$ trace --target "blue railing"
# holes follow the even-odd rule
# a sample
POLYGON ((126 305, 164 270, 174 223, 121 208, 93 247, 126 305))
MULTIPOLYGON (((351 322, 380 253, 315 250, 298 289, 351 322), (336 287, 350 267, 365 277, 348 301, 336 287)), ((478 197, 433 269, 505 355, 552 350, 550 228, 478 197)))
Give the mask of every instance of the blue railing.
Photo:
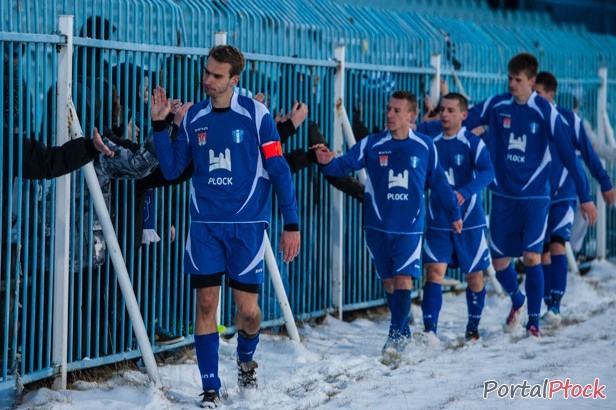
MULTIPOLYGON (((548 69, 560 77, 559 104, 571 107, 577 105, 582 115, 597 125, 598 66, 608 66, 608 116, 616 124, 616 38, 550 24, 545 15, 495 13, 473 0, 442 0, 436 5, 453 11, 435 14, 430 1, 399 2, 396 11, 365 7, 377 2, 350 2, 322 0, 196 1, 99 0, 90 2, 56 1, 0 4, 0 47, 7 59, 2 69, 3 140, 13 128, 49 145, 55 145, 55 114, 56 48, 65 42, 57 33, 57 14, 75 15, 75 38, 73 98, 87 135, 104 124, 104 115, 94 122, 97 106, 93 94, 98 94, 104 108, 111 108, 112 86, 116 86, 122 111, 117 122, 127 124, 130 110, 142 125, 141 141, 149 120, 147 105, 136 91, 147 82, 148 86, 164 85, 172 97, 194 102, 202 99, 200 76, 215 32, 228 32, 227 41, 245 51, 248 62, 239 84, 248 91, 265 93, 272 112, 288 111, 296 99, 309 104, 309 118, 319 124, 327 140, 333 136, 333 81, 337 63, 333 56, 334 45, 346 44, 347 62, 345 104, 352 121, 360 120, 368 130, 382 129, 386 99, 395 89, 406 89, 421 97, 428 91, 435 69, 429 65, 432 53, 442 55, 442 74, 452 90, 458 89, 453 80, 454 70, 468 95, 476 102, 506 89, 506 61, 518 51, 531 51, 539 57, 542 69, 548 69)), ((14 172, 4 173, 2 189, 9 201, 0 204, 2 213, 15 211, 16 241, 7 220, 0 223, 2 284, 1 293, 0 387, 11 388, 17 380, 29 382, 55 374, 51 361, 52 329, 52 280, 49 267, 53 265, 54 206, 55 186, 54 181, 21 181, 13 186, 14 172), (18 249, 10 243, 19 243, 22 272, 10 266, 18 249)), ((150 337, 156 324, 187 336, 184 344, 191 343, 195 298, 182 272, 184 244, 189 222, 187 184, 157 189, 154 198, 158 214, 156 228, 163 241, 136 248, 133 238, 135 181, 119 181, 113 183, 112 218, 150 337), (171 225, 175 228, 176 241, 170 239, 171 225)), ((93 266, 93 206, 87 198, 83 175, 79 172, 72 175, 71 230, 70 310, 69 359, 71 370, 99 365, 139 356, 111 263, 93 266)), ((289 297, 295 316, 303 320, 335 310, 331 287, 330 188, 313 166, 293 176, 300 205, 303 251, 295 263, 281 268, 288 278, 289 297)), ((364 247, 360 205, 350 197, 345 200, 344 310, 383 304, 383 291, 364 247)), ((265 326, 282 323, 271 285, 266 280, 261 297, 265 326)), ((304 124, 285 146, 287 151, 308 146, 308 127, 304 124)), ((615 214, 610 208, 607 222, 609 255, 616 253, 615 214)), ((223 293, 223 323, 231 327, 234 310, 228 289, 223 293)), ((3 166, 19 160, 21 145, 9 145, 0 159, 3 166)), ((276 255, 281 222, 275 212, 269 231, 276 255)), ((593 252, 594 230, 590 230, 585 252, 593 252)))

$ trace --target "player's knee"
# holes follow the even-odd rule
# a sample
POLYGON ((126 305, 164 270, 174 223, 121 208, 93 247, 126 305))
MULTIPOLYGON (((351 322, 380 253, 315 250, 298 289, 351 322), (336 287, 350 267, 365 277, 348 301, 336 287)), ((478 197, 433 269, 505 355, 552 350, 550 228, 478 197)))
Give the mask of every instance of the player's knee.
POLYGON ((565 252, 565 246, 566 242, 565 238, 557 236, 555 236, 551 238, 550 248, 550 252, 553 254, 564 254, 565 252))
POLYGON ((218 299, 218 295, 211 292, 199 292, 197 299, 197 310, 200 316, 204 318, 208 318, 215 317, 217 308, 218 299))
POLYGON ((482 290, 484 286, 483 276, 483 272, 481 271, 477 271, 479 272, 474 272, 468 275, 467 275, 466 279, 469 287, 473 292, 478 292, 482 290))
POLYGON ((258 304, 254 304, 243 304, 237 306, 237 312, 238 320, 241 320, 243 322, 255 322, 259 320, 261 316, 261 312, 258 304))
POLYGON ((525 252, 523 256, 523 261, 525 266, 529 266, 530 267, 538 265, 541 263, 541 256, 539 253, 531 252, 525 252))
POLYGON ((426 275, 426 280, 429 282, 440 284, 442 283, 444 276, 444 274, 442 274, 438 271, 434 270, 429 270, 426 275))
POLYGON ((511 262, 511 258, 505 257, 503 258, 499 258, 493 259, 493 266, 496 271, 500 271, 504 270, 508 267, 511 262))

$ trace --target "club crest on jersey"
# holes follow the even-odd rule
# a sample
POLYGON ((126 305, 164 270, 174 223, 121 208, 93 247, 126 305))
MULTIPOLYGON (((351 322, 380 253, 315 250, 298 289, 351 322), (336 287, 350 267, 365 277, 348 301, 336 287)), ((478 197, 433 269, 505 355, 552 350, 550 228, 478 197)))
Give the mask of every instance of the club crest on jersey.
POLYGON ((379 155, 379 163, 381 167, 387 167, 388 165, 388 155, 379 155))
POLYGON ((503 119, 503 128, 507 129, 511 128, 511 118, 507 117, 506 117, 504 118, 503 119))
POLYGON ((412 168, 416 168, 419 164, 420 161, 418 157, 414 156, 413 156, 411 157, 410 158, 410 163, 412 168))
POLYGON ((231 132, 232 134, 233 141, 237 143, 241 143, 243 140, 243 138, 244 130, 236 129, 231 132))
POLYGON ((201 146, 205 145, 207 140, 206 138, 207 136, 207 132, 201 132, 197 134, 198 138, 198 145, 201 146))
POLYGON ((454 161, 457 166, 461 166, 463 162, 464 156, 460 154, 458 154, 454 156, 454 161))
POLYGON ((527 141, 527 137, 525 134, 517 139, 513 132, 511 132, 510 135, 508 147, 509 150, 516 149, 525 152, 526 148, 527 141))
POLYGON ((405 188, 403 189, 408 189, 409 175, 409 171, 405 170, 397 175, 391 168, 388 174, 388 188, 390 189, 396 187, 405 188))
POLYGON ((530 129, 532 134, 536 134, 539 128, 539 124, 536 122, 531 122, 530 125, 530 129))

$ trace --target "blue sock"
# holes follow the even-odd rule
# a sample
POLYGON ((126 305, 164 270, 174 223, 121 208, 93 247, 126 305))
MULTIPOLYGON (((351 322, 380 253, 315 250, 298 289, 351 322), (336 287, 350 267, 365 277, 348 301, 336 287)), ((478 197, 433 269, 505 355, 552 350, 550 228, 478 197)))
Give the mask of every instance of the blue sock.
POLYGON ((432 331, 436 334, 439 314, 442 306, 442 288, 441 284, 430 282, 425 282, 423 291, 422 308, 424 324, 424 331, 432 331))
POLYGON ((399 289, 394 291, 393 296, 393 305, 394 309, 391 313, 392 320, 391 321, 391 329, 396 335, 401 334, 405 335, 405 330, 408 326, 408 318, 411 302, 411 290, 405 290, 399 289))
POLYGON ((386 292, 385 291, 386 295, 387 304, 391 313, 393 311, 392 306, 392 305, 394 302, 394 293, 390 293, 386 292))
POLYGON ((538 329, 539 317, 540 315, 542 298, 544 289, 542 264, 538 264, 538 265, 531 267, 526 266, 526 280, 525 287, 528 300, 528 311, 529 321, 527 328, 534 324, 538 329))
POLYGON ((549 309, 552 305, 552 298, 551 294, 552 284, 552 263, 548 264, 543 264, 544 280, 544 289, 543 298, 546 305, 549 309))
POLYGON ((212 389, 219 391, 221 384, 218 374, 218 364, 219 358, 218 354, 219 344, 219 336, 218 332, 202 335, 195 335, 195 348, 198 365, 202 380, 202 386, 204 391, 212 389))
POLYGON ((552 258, 552 281, 551 292, 552 306, 558 313, 560 310, 560 302, 564 294, 566 289, 568 265, 566 255, 554 255, 552 258))
POLYGON ((467 330, 476 330, 478 327, 480 321, 483 308, 485 303, 485 299, 486 293, 485 286, 480 292, 473 292, 467 285, 466 292, 466 296, 468 311, 468 319, 467 330))
POLYGON ((496 271, 496 277, 499 282, 504 289, 510 296, 514 308, 517 309, 523 305, 524 301, 524 296, 520 290, 517 279, 517 275, 515 271, 512 263, 510 263, 506 269, 500 271, 496 271))
POLYGON ((238 331, 237 344, 237 352, 239 360, 244 363, 249 362, 253 360, 253 355, 259 342, 259 331, 254 335, 249 335, 242 331, 238 331))

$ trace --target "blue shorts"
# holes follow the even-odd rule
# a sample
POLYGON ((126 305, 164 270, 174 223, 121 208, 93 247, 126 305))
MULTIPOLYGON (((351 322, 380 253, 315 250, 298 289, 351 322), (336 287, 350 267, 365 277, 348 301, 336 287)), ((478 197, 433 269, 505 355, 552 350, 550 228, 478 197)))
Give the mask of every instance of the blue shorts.
POLYGON ((545 243, 549 243, 552 237, 560 237, 569 242, 575 212, 576 202, 575 200, 572 201, 563 201, 552 204, 549 209, 547 234, 546 234, 545 243))
POLYGON ((460 267, 463 273, 468 274, 486 269, 490 264, 489 252, 484 228, 463 230, 461 234, 457 234, 451 231, 432 229, 428 229, 425 235, 423 249, 423 260, 424 264, 431 263, 447 263, 451 268, 460 267))
POLYGON ((550 198, 514 199, 492 194, 492 206, 490 212, 490 248, 492 258, 513 257, 521 257, 524 251, 542 253, 544 239, 547 228, 547 220, 550 198))
POLYGON ((222 273, 226 273, 228 278, 244 284, 261 284, 263 280, 263 262, 265 246, 264 237, 266 223, 198 223, 192 222, 190 228, 189 234, 187 239, 184 260, 185 273, 193 275, 208 275, 222 273))
POLYGON ((377 275, 381 279, 391 279, 395 275, 409 275, 415 278, 419 278, 421 274, 421 265, 420 263, 422 234, 398 234, 388 233, 368 228, 365 232, 366 243, 370 254, 375 265, 377 275))

